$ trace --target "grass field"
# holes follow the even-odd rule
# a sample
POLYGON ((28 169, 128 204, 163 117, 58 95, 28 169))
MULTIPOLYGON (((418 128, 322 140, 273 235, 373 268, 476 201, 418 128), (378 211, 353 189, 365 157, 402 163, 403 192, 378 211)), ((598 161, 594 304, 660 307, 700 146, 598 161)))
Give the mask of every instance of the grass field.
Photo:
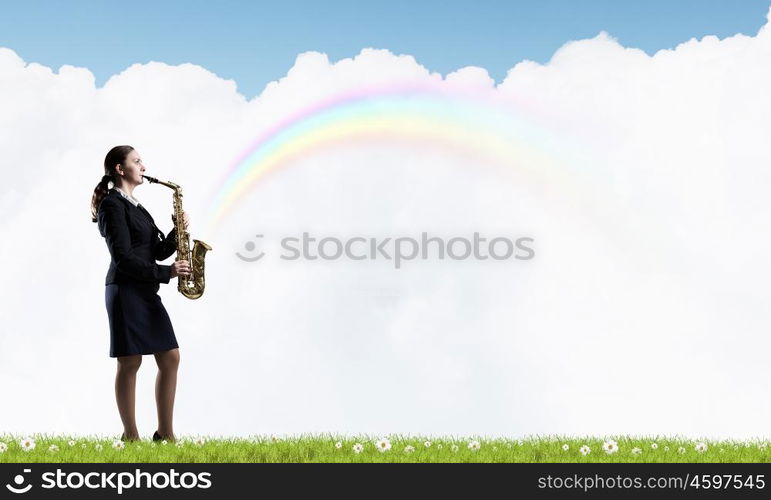
POLYGON ((39 462, 82 463, 104 462, 135 463, 139 462, 180 463, 246 462, 250 463, 307 462, 451 462, 646 463, 720 463, 741 462, 748 463, 771 462, 771 455, 767 441, 718 441, 657 437, 635 437, 585 438, 550 436, 513 439, 474 437, 424 437, 403 435, 373 436, 302 435, 285 437, 271 436, 256 436, 245 438, 179 436, 177 442, 155 443, 147 439, 137 442, 123 442, 115 437, 99 436, 71 436, 38 434, 30 436, 0 435, 0 462, 39 462))

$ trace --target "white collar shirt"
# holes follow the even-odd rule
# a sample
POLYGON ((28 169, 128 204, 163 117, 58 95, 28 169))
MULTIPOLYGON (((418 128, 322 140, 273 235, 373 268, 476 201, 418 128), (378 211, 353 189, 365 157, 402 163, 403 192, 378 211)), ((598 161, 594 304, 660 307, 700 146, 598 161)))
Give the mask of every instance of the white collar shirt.
POLYGON ((117 187, 113 188, 126 199, 132 203, 135 207, 139 205, 139 201, 135 198, 131 196, 126 193, 121 189, 117 187))

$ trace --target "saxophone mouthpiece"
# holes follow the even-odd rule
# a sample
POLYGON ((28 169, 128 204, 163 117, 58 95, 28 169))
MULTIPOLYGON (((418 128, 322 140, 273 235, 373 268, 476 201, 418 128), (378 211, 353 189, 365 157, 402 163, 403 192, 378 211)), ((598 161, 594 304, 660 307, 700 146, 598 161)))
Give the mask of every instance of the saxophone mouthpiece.
POLYGON ((144 175, 141 176, 149 181, 147 182, 154 183, 158 183, 158 179, 150 176, 144 175))

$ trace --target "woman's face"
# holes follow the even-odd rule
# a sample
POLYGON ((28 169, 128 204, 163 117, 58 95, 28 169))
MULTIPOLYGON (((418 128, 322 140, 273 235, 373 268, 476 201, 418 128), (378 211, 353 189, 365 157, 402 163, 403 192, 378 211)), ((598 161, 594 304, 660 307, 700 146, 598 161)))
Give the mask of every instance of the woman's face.
POLYGON ((142 184, 144 181, 142 176, 145 171, 145 168, 139 155, 136 150, 132 150, 126 157, 123 163, 118 166, 116 170, 123 183, 137 185, 142 184))

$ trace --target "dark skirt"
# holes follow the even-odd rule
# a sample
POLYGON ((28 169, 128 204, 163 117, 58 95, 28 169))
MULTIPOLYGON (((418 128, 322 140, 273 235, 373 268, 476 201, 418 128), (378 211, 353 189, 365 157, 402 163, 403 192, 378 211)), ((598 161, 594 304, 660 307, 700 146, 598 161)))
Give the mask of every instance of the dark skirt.
POLYGON ((143 285, 137 284, 108 284, 105 290, 105 297, 110 329, 110 357, 151 354, 172 349, 178 348, 176 337, 169 317, 157 293, 158 284, 143 285))

